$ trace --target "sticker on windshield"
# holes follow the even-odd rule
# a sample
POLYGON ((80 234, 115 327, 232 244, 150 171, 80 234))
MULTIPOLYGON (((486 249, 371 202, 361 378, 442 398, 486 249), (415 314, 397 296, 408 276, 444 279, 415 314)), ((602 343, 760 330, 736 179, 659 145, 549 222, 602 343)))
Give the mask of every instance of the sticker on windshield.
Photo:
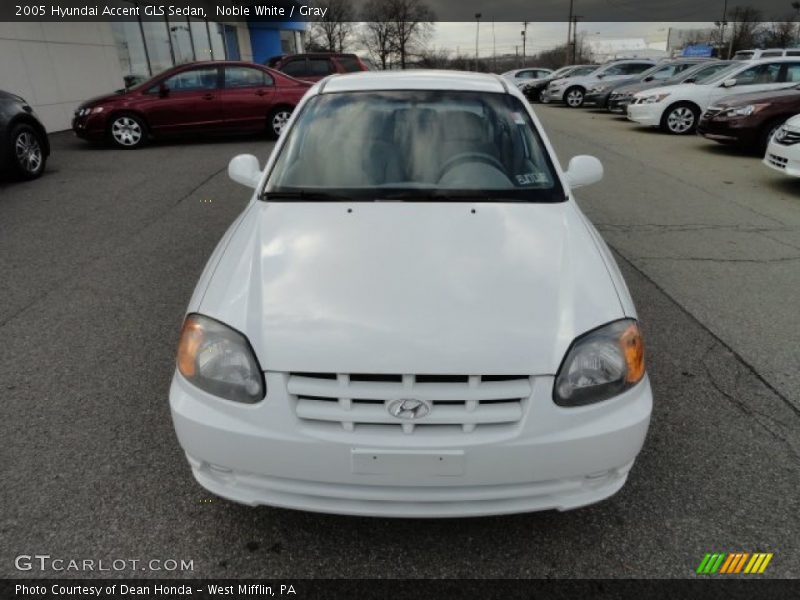
POLYGON ((525 121, 522 115, 518 112, 512 112, 512 118, 515 124, 520 125, 525 125, 525 121))
POLYGON ((528 173, 520 174, 516 175, 516 179, 519 185, 547 184, 549 180, 546 174, 540 172, 538 173, 528 173))

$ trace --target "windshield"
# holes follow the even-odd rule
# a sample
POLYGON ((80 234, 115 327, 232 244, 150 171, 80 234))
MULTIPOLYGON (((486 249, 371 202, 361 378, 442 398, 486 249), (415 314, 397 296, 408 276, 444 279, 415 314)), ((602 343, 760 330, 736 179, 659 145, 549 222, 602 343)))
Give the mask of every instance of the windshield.
POLYGON ((416 90, 333 93, 318 95, 308 101, 288 135, 267 181, 263 196, 270 200, 402 200, 556 202, 566 199, 550 158, 524 105, 514 96, 496 93, 416 90))
POLYGON ((741 63, 734 63, 723 69, 711 72, 698 78, 695 83, 698 84, 707 84, 723 80, 728 77, 728 75, 742 68, 741 63))
POLYGON ((553 78, 557 78, 566 74, 576 69, 575 67, 563 67, 553 72, 548 75, 548 77, 553 78))
POLYGON ((570 76, 580 76, 587 75, 594 72, 594 71, 598 70, 598 66, 587 66, 583 67, 580 67, 569 73, 570 76))

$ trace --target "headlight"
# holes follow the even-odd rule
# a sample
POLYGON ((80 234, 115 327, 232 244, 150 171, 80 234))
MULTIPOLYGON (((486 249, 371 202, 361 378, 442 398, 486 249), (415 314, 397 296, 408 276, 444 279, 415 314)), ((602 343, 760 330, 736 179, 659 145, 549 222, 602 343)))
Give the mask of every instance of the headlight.
POLYGON ((555 380, 553 395, 554 402, 561 406, 579 406, 598 402, 617 395, 641 381, 645 374, 644 349, 642 337, 637 322, 631 319, 623 319, 604 326, 587 333, 576 339, 568 351, 555 380))
POLYGON ((607 88, 607 86, 596 86, 592 88, 591 88, 589 92, 590 93, 603 93, 607 88))
POLYGON ((265 386, 262 373, 249 342, 242 334, 215 320, 198 314, 190 314, 185 320, 181 334, 177 357, 177 368, 186 379, 199 388, 213 395, 237 402, 254 403, 265 397, 265 386))
POLYGON ((752 115, 752 114, 761 110, 769 105, 765 103, 760 104, 752 104, 741 107, 729 108, 723 111, 723 116, 744 117, 752 115))
POLYGON ((670 93, 661 94, 648 96, 641 99, 640 103, 645 104, 651 104, 658 103, 669 97, 670 93))

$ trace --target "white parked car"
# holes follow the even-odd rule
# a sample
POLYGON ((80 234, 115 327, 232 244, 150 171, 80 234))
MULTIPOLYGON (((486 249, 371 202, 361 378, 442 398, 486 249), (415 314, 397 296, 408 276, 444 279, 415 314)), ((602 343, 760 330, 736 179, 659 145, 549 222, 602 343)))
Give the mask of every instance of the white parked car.
POLYGON ((573 190, 601 179, 603 166, 594 157, 576 156, 562 172, 543 129, 518 89, 497 76, 439 71, 405 71, 336 76, 317 83, 299 104, 262 172, 254 155, 239 156, 230 161, 229 176, 255 189, 252 200, 221 240, 201 276, 187 310, 169 397, 175 429, 197 481, 214 494, 249 505, 270 505, 334 513, 407 517, 464 516, 575 508, 604 499, 621 489, 648 432, 652 401, 635 307, 610 251, 574 201, 573 190))
POLYGON ((544 68, 540 68, 525 68, 513 70, 504 73, 500 75, 520 88, 533 81, 549 77, 553 72, 553 70, 544 68))
POLYGON ((800 115, 796 115, 788 120, 775 132, 770 141, 763 161, 766 166, 793 177, 800 177, 800 115))
POLYGON ((653 88, 635 94, 627 109, 627 118, 644 126, 661 127, 664 131, 674 134, 694 133, 701 114, 712 104, 736 94, 773 90, 795 85, 800 81, 800 58, 775 58, 736 63, 708 78, 691 83, 653 88))
POLYGON ((553 102, 561 101, 573 108, 583 107, 586 91, 602 82, 609 82, 631 77, 655 66, 655 61, 647 59, 628 59, 609 62, 602 65, 588 74, 583 76, 560 79, 549 82, 547 90, 547 100, 553 102))

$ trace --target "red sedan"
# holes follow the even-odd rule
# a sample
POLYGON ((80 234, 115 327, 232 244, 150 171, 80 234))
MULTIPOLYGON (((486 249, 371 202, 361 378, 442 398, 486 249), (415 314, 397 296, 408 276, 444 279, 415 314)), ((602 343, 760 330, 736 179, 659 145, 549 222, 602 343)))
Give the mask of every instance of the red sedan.
POLYGON ((74 132, 83 139, 98 141, 108 140, 117 147, 131 149, 140 147, 151 137, 205 133, 267 132, 276 138, 287 123, 292 111, 311 84, 301 81, 269 68, 249 62, 214 61, 185 64, 168 70, 130 89, 88 100, 76 110, 72 126, 74 132))

